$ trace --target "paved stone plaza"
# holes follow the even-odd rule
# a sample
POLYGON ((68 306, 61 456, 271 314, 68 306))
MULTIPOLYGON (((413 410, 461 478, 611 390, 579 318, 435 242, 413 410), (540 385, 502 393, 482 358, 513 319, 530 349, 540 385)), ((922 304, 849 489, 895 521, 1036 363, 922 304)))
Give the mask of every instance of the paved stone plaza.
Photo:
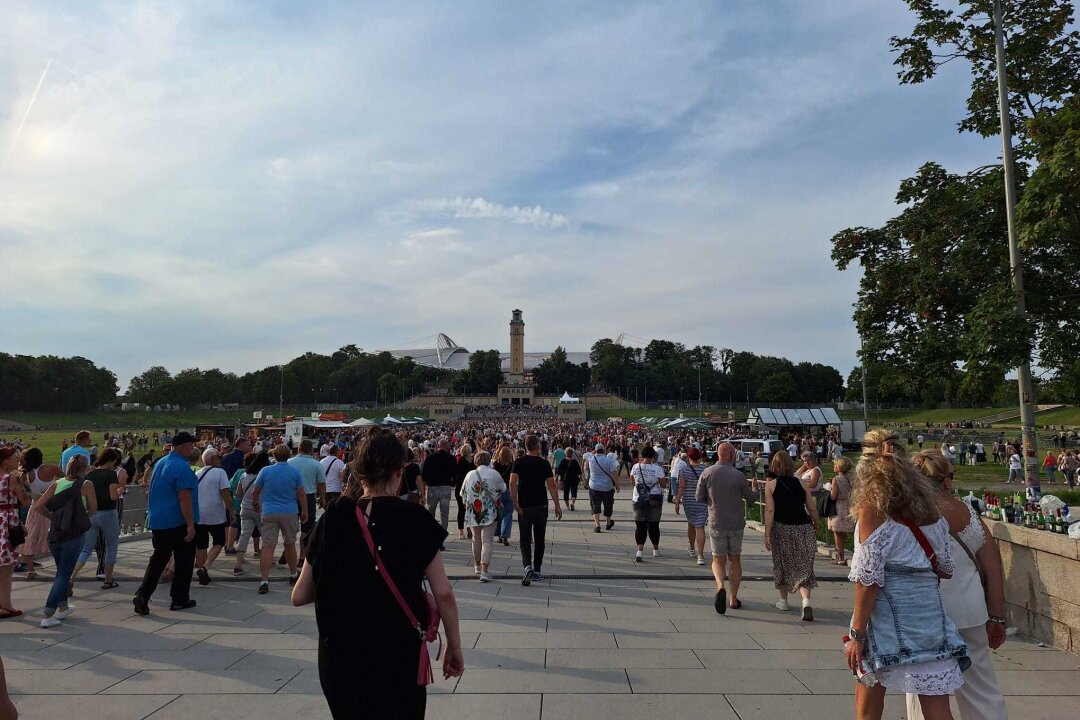
MULTIPOLYGON (((852 597, 845 571, 819 558, 814 623, 801 623, 795 610, 783 614, 772 607, 771 565, 758 532, 747 530, 743 608, 720 617, 712 610, 712 580, 686 556, 684 525, 667 505, 662 531, 664 557, 634 565, 629 502, 620 499, 614 532, 594 535, 590 518, 580 510, 549 526, 548 580, 525 589, 519 584, 517 546, 497 548, 491 571, 514 576, 483 586, 473 579, 467 542, 448 542, 447 564, 455 576, 467 670, 462 678, 439 682, 430 689, 428 718, 460 718, 479 713, 490 718, 562 720, 604 716, 622 720, 690 717, 753 720, 796 716, 806 720, 853 717, 853 683, 839 649, 852 597)), ((116 591, 101 591, 89 575, 76 588, 77 613, 56 630, 38 629, 38 615, 49 584, 16 580, 14 598, 29 617, 0 624, 0 647, 11 691, 23 719, 98 717, 120 720, 252 717, 329 718, 318 684, 314 608, 292 608, 283 570, 267 596, 256 595, 255 573, 231 580, 231 558, 219 559, 210 587, 192 586, 199 607, 182 613, 167 610, 167 587, 158 588, 149 618, 134 616, 130 599, 150 548, 148 540, 122 544, 116 591)), ((1012 719, 1070 717, 1080 708, 1080 657, 1012 638, 994 658, 1012 719)), ((894 696, 887 703, 887 718, 904 718, 903 697, 894 696)))

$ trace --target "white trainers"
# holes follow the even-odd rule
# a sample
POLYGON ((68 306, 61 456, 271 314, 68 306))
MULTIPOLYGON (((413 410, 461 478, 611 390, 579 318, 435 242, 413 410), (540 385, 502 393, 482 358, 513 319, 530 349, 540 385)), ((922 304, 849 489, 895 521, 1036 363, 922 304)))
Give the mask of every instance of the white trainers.
POLYGON ((657 558, 661 557, 661 554, 658 548, 654 548, 652 552, 652 557, 657 558))
POLYGON ((641 552, 639 549, 636 553, 635 558, 635 562, 642 562, 643 556, 642 550, 641 552))
POLYGON ((693 558, 697 555, 696 554, 694 547, 692 545, 688 545, 687 549, 689 557, 693 558))
POLYGON ((479 575, 483 572, 482 571, 481 566, 477 565, 474 565, 474 574, 479 575))
POLYGON ((61 621, 54 616, 50 616, 42 619, 39 624, 39 627, 44 628, 52 628, 61 625, 61 621))
POLYGON ((788 611, 790 608, 788 601, 785 599, 781 599, 776 602, 774 606, 781 611, 788 611))
POLYGON ((489 583, 492 579, 489 573, 481 571, 479 577, 479 581, 482 583, 489 583))
POLYGON ((696 562, 698 566, 705 566, 706 562, 703 557, 698 557, 696 562))
POLYGON ((69 604, 66 608, 59 609, 55 612, 54 617, 58 620, 63 620, 72 615, 75 610, 76 609, 74 605, 69 604))

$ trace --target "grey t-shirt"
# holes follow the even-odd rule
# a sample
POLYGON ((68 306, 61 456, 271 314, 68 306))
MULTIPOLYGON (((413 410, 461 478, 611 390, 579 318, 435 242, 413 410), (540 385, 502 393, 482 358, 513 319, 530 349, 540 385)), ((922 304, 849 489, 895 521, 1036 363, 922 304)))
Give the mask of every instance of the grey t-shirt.
POLYGON ((719 462, 705 469, 697 485, 695 496, 698 501, 708 503, 708 519, 711 527, 718 530, 737 530, 745 527, 745 519, 743 501, 754 502, 759 496, 758 491, 752 490, 745 474, 735 469, 731 463, 719 462))

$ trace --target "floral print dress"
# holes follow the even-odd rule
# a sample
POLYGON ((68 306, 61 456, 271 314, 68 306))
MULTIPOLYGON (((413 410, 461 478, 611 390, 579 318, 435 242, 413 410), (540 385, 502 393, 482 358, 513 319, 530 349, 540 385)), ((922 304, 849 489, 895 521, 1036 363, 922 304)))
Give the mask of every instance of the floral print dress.
POLYGON ((480 466, 466 475, 463 482, 462 493, 466 509, 465 527, 481 527, 495 523, 498 516, 498 509, 502 494, 506 490, 506 486, 499 472, 488 466, 480 466))

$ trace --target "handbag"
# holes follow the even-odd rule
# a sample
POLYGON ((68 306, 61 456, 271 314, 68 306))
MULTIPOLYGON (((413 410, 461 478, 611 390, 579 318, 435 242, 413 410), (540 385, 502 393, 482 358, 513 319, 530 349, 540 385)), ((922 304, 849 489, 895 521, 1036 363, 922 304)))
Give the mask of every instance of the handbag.
POLYGON ((54 494, 46 504, 46 508, 52 515, 48 537, 48 543, 60 542, 80 537, 92 526, 86 509, 81 501, 81 490, 85 479, 80 478, 77 482, 73 483, 67 496, 54 494))
MULTIPOLYGON (((9 545, 12 550, 24 544, 26 539, 26 532, 25 527, 18 518, 18 514, 16 512, 16 521, 13 523, 9 523, 7 536, 9 545)), ((10 485, 11 481, 9 477, 9 484, 7 488, 8 500, 8 505, 9 509, 17 509, 17 505, 13 501, 10 485)))
POLYGON ((647 503, 650 508, 657 508, 663 506, 664 499, 662 494, 652 494, 651 489, 656 485, 646 483, 644 477, 643 465, 640 464, 635 467, 639 468, 639 477, 636 486, 637 494, 639 499, 637 502, 641 505, 647 503), (647 499, 641 500, 642 496, 647 499))
POLYGON ((837 503, 827 491, 817 497, 817 509, 819 516, 829 518, 837 516, 837 503))
POLYGON ((422 642, 419 659, 417 686, 425 686, 434 682, 430 657, 426 644, 439 640, 439 648, 436 659, 440 659, 442 654, 442 644, 438 629, 441 619, 434 597, 428 591, 423 593, 428 612, 428 627, 424 628, 394 583, 376 549, 368 524, 368 520, 358 503, 355 510, 363 536, 374 561, 376 568, 410 623, 416 630, 422 642))

